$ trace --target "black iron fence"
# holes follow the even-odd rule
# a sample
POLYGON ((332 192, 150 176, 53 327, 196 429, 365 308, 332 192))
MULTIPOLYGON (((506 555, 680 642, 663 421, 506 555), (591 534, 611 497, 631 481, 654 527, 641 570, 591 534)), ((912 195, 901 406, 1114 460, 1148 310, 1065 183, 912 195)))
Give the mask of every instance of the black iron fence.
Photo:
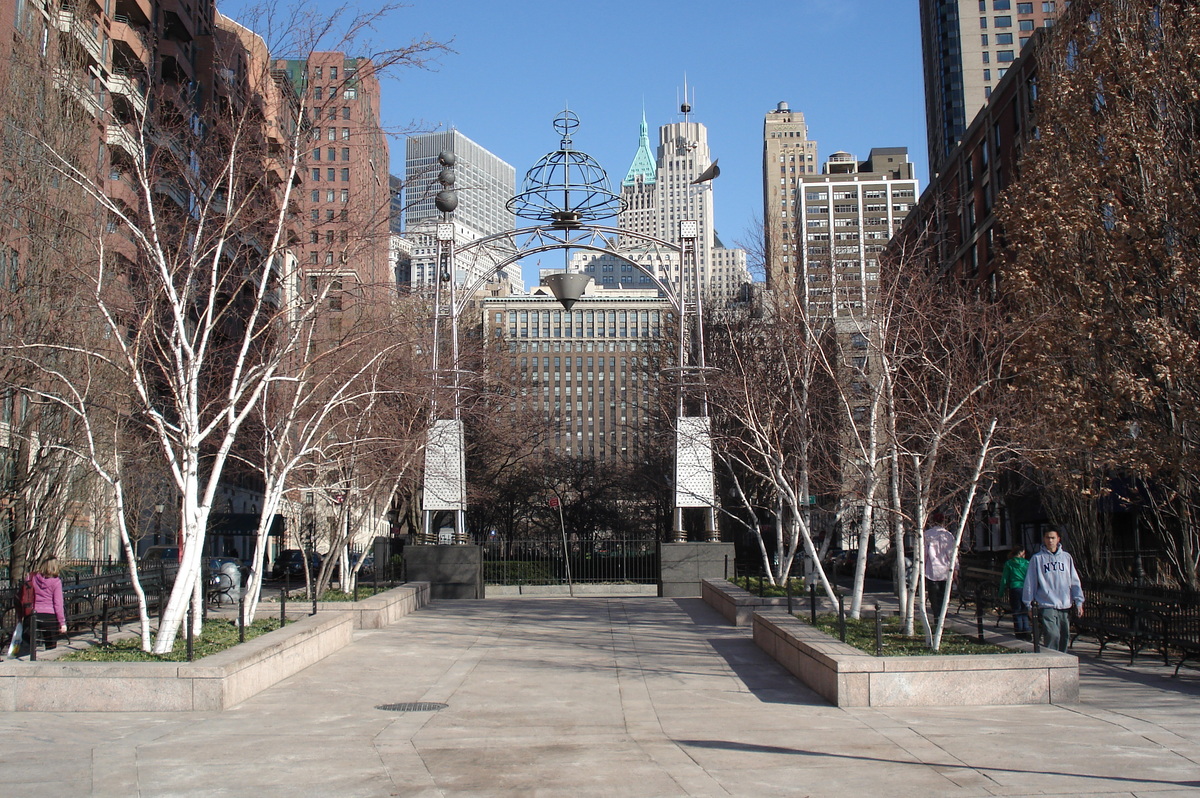
POLYGON ((484 583, 492 585, 550 585, 567 584, 569 571, 570 582, 578 583, 656 584, 659 577, 657 538, 654 533, 620 538, 568 539, 565 552, 562 536, 523 537, 515 541, 491 540, 483 545, 484 583))
MULTIPOLYGON (((84 568, 64 567, 62 574, 64 608, 69 634, 83 632, 104 636, 108 624, 115 624, 138 617, 138 604, 127 567, 110 570, 106 561, 102 566, 84 568)), ((160 613, 174 584, 177 564, 161 562, 150 565, 143 565, 138 568, 139 582, 146 597, 149 611, 152 615, 160 613)), ((16 604, 18 586, 0 588, 0 638, 6 651, 18 619, 16 604)))

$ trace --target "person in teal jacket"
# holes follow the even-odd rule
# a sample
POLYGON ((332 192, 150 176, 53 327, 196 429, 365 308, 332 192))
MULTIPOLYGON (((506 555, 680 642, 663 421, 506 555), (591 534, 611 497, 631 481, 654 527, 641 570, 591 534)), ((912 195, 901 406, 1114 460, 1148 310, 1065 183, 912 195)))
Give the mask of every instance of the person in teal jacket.
POLYGON ((1031 633, 1029 606, 1023 599, 1023 591, 1029 564, 1024 547, 1017 547, 1011 551, 1010 556, 1003 568, 1000 588, 1001 596, 1007 592, 1012 610, 1015 635, 1020 638, 1029 638, 1031 633))

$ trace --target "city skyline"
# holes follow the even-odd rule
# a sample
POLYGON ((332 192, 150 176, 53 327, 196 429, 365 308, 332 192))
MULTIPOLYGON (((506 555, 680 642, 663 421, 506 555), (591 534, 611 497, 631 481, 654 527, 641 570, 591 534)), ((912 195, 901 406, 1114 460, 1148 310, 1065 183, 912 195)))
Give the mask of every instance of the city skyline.
MULTIPOLYGON (((384 126, 394 134, 456 128, 516 168, 518 186, 537 159, 559 146, 551 121, 566 106, 582 119, 573 144, 599 161, 617 190, 636 153, 643 108, 651 129, 683 120, 679 112, 685 78, 693 106, 692 120, 708 126, 711 151, 723 170, 715 189, 715 229, 728 247, 747 242, 762 208, 762 117, 782 100, 806 114, 813 138, 822 143, 821 158, 838 149, 865 159, 873 146, 907 146, 922 186, 926 184, 925 116, 918 3, 889 0, 802 0, 783 6, 758 0, 732 6, 667 3, 648 5, 619 0, 585 21, 544 0, 529 0, 513 7, 468 0, 449 16, 441 4, 417 0, 378 31, 376 47, 391 47, 424 35, 448 43, 455 52, 442 56, 433 71, 405 70, 382 80, 384 126)), ((403 148, 393 141, 392 174, 403 174, 403 148)), ((526 285, 537 285, 536 264, 523 264, 526 285)), ((222 8, 237 19, 238 3, 222 8)))

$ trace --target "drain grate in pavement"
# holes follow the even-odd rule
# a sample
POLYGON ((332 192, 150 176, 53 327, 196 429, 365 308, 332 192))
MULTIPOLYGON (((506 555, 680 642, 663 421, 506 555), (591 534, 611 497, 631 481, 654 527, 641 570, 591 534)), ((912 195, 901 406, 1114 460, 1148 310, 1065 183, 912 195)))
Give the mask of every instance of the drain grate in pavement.
POLYGON ((385 704, 377 706, 376 709, 387 711, 404 712, 423 712, 436 711, 447 708, 449 704, 441 703, 417 702, 406 702, 402 703, 385 704))

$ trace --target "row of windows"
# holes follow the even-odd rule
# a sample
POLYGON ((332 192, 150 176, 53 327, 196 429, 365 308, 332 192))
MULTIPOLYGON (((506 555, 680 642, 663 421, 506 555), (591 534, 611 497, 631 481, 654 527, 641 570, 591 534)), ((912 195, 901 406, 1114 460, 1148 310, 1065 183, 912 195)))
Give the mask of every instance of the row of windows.
POLYGON ((509 353, 568 352, 657 352, 660 348, 660 344, 651 342, 579 341, 561 341, 540 343, 542 342, 509 342, 509 353))
MULTIPOLYGON (((337 161, 337 148, 332 147, 328 147, 326 151, 326 156, 325 160, 332 161, 337 161)), ((350 147, 343 147, 341 150, 341 161, 350 161, 350 147)), ((322 161, 322 149, 319 147, 313 150, 312 157, 314 161, 322 161)))
MULTIPOLYGON (((999 29, 1012 27, 1012 20, 1011 16, 998 16, 993 18, 993 27, 999 29)), ((1032 32, 1035 28, 1035 21, 1031 19, 1022 19, 1018 21, 1018 30, 1025 32, 1032 32)), ((980 17, 980 30, 988 30, 988 18, 980 17)), ((1050 20, 1046 20, 1046 27, 1051 27, 1052 21, 1050 20)))
MULTIPOLYGON (((312 121, 316 123, 320 122, 322 118, 322 108, 313 107, 311 110, 312 121)), ((332 121, 337 119, 339 115, 339 109, 336 107, 328 107, 326 116, 328 120, 332 121)), ((340 110, 341 119, 350 121, 351 115, 349 106, 343 106, 340 110)))
MULTIPOLYGON (((1028 15, 1033 13, 1035 2, 1017 2, 1016 7, 1017 13, 1023 15, 1028 15)), ((993 0, 992 11, 1007 11, 1012 10, 1012 4, 1011 0, 993 0)), ((1056 2, 1053 0, 1044 0, 1041 3, 1041 9, 1044 14, 1053 14, 1056 10, 1056 2)), ((979 11, 982 13, 987 11, 987 4, 986 0, 979 0, 979 11)))
MULTIPOLYGON (((888 191, 884 189, 868 189, 863 191, 863 198, 868 199, 888 199, 888 191)), ((896 188, 891 191, 891 198, 915 198, 915 190, 910 188, 896 188)), ((834 200, 858 200, 858 190, 850 191, 836 191, 833 196, 834 200)), ((829 199, 827 191, 808 191, 805 195, 806 201, 825 201, 829 199)), ((813 208, 813 212, 824 212, 825 208, 813 208)))
MULTIPOLYGON (((586 362, 587 369, 592 369, 595 364, 603 368, 605 364, 605 358, 582 357, 574 358, 569 356, 565 358, 553 357, 553 366, 557 370, 564 364, 568 370, 573 366, 582 370, 586 362)), ((531 363, 536 370, 539 363, 538 357, 529 358, 522 357, 519 362, 522 369, 526 369, 531 363)), ((628 362, 641 365, 646 369, 650 364, 649 357, 635 358, 628 359, 628 362)), ((611 357, 606 360, 608 367, 611 371, 616 369, 617 363, 617 357, 611 357)), ((549 369, 552 359, 548 356, 543 356, 540 363, 544 369, 549 369)))
MULTIPOLYGON (((313 80, 323 80, 325 71, 324 66, 311 66, 311 75, 313 80)), ((331 64, 328 68, 329 80, 334 81, 338 80, 339 68, 331 64)), ((355 67, 347 67, 344 71, 346 80, 352 78, 355 73, 355 67)))
MULTIPOLYGON (((341 87, 341 97, 344 99, 357 99, 357 87, 348 85, 341 87)), ((313 86, 313 95, 315 100, 320 101, 326 99, 326 87, 318 86, 313 86)), ((338 95, 338 87, 329 85, 327 95, 330 100, 336 99, 338 95)))
MULTIPOLYGON (((602 325, 606 318, 610 323, 632 321, 636 322, 639 317, 644 325, 652 320, 656 325, 661 319, 659 311, 604 311, 507 311, 509 324, 515 324, 519 321, 523 324, 532 319, 533 323, 548 326, 552 321, 556 326, 561 322, 593 325, 598 319, 602 325)), ((503 324, 504 312, 497 311, 494 316, 495 324, 503 324)))
MULTIPOLYGON (((338 140, 338 128, 332 126, 325 129, 325 139, 329 141, 334 141, 338 140)), ((350 140, 351 136, 351 129, 344 126, 341 130, 341 140, 350 140)), ((312 138, 315 140, 322 140, 322 128, 316 127, 312 129, 312 138)))
MULTIPOLYGON (((545 329, 521 327, 509 327, 509 338, 567 337, 590 338, 629 338, 647 337, 656 338, 660 336, 660 329, 656 326, 652 328, 646 327, 641 328, 635 327, 630 328, 625 326, 604 328, 585 327, 581 325, 574 328, 570 327, 553 327, 553 336, 549 327, 545 329)), ((502 333, 501 328, 495 328, 495 334, 498 338, 502 333)))
MULTIPOLYGON (((335 189, 327 189, 325 195, 325 202, 336 202, 340 196, 340 203, 348 203, 349 193, 349 189, 341 189, 339 195, 335 189)), ((321 201, 321 189, 313 189, 311 192, 311 201, 316 203, 321 201)))
MULTIPOLYGON (((321 222, 321 216, 320 209, 314 208, 310 210, 310 218, 312 222, 321 222)), ((325 222, 331 222, 335 220, 335 211, 331 208, 325 209, 325 222)), ((348 209, 341 209, 338 213, 338 221, 344 222, 348 222, 348 209)))
MULTIPOLYGON (((327 182, 334 182, 338 175, 339 170, 335 168, 326 168, 326 178, 327 182)), ((350 169, 347 167, 340 169, 340 180, 343 182, 349 182, 350 178, 350 169)), ((320 182, 322 171, 320 168, 312 168, 311 173, 311 179, 315 182, 320 182)))
MULTIPOLYGON (((309 263, 312 265, 320 265, 322 262, 322 257, 320 252, 314 250, 309 252, 309 263)), ((335 252, 331 251, 325 251, 323 259, 324 265, 332 265, 334 261, 335 252)), ((338 253, 338 262, 344 263, 348 263, 348 253, 345 249, 338 253)))

